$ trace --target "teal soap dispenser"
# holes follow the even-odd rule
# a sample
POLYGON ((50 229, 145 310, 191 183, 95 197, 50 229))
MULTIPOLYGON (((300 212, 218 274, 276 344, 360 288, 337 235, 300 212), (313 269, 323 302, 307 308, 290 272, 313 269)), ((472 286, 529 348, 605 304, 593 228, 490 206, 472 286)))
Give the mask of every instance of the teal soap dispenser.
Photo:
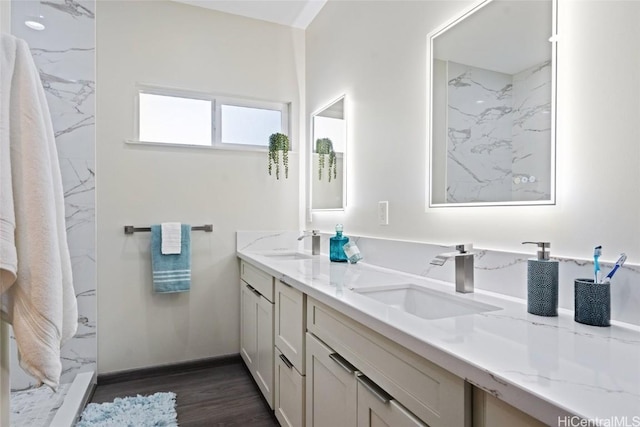
POLYGON ((549 254, 550 242, 523 242, 523 244, 534 244, 538 245, 537 259, 528 259, 527 284, 527 311, 532 314, 543 316, 558 316, 558 283, 559 265, 558 261, 549 259, 549 254))
POLYGON ((335 262, 347 262, 348 259, 346 255, 343 246, 349 241, 349 237, 343 236, 343 224, 337 224, 335 228, 336 230, 336 235, 330 238, 330 261, 335 262))

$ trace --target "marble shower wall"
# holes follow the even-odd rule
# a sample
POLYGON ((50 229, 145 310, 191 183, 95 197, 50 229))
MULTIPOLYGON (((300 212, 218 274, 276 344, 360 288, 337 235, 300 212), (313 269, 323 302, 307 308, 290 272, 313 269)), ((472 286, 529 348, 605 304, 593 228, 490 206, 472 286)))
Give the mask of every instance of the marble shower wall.
POLYGON ((512 75, 470 66, 449 61, 447 65, 447 202, 493 202, 517 200, 549 199, 550 153, 550 107, 551 63, 546 62, 512 75))
MULTIPOLYGON (((30 46, 46 92, 56 139, 65 196, 66 222, 68 241, 71 256, 75 289, 78 300, 79 316, 79 326, 77 335, 62 347, 62 383, 70 383, 78 372, 95 371, 97 353, 96 324, 95 173, 95 0, 82 1, 70 0, 26 1, 13 0, 11 5, 12 25, 12 34, 28 42, 30 46), (42 15, 46 28, 42 31, 36 31, 24 26, 25 16, 42 15)), ((35 385, 35 380, 18 368, 16 342, 12 339, 12 390, 26 389, 35 385)))

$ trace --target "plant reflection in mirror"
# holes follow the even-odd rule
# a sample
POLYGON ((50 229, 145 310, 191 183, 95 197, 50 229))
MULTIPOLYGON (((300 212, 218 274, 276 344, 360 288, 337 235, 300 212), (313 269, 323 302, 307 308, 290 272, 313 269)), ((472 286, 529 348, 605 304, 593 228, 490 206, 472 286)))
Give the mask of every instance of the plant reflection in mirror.
POLYGON ((325 164, 325 155, 329 155, 328 176, 328 180, 330 183, 333 175, 334 180, 337 176, 337 168, 336 155, 333 146, 332 141, 328 138, 321 138, 316 140, 316 152, 319 156, 319 166, 318 170, 319 172, 318 179, 322 181, 322 175, 325 164))

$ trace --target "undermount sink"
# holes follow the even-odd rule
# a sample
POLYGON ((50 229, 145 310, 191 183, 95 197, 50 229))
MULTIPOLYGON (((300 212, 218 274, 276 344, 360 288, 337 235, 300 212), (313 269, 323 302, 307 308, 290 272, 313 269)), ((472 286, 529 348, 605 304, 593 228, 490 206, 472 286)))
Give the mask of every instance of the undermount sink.
POLYGON ((353 291, 362 295, 376 300, 391 307, 425 319, 436 319, 488 312, 502 309, 499 307, 475 301, 467 300, 462 297, 455 296, 432 290, 413 284, 405 284, 392 287, 355 289, 353 291))
POLYGON ((267 257, 276 260, 284 261, 291 260, 300 260, 311 259, 311 256, 309 255, 297 252, 285 252, 281 253, 275 253, 263 254, 267 257))

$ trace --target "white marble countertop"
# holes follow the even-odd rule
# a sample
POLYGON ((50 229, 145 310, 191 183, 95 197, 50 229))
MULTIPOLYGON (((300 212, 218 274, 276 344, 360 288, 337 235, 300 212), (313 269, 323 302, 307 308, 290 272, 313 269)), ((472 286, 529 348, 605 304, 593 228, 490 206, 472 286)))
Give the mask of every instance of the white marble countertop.
POLYGON ((298 260, 285 260, 270 255, 279 251, 253 252, 239 249, 237 255, 286 283, 343 313, 508 403, 550 425, 584 425, 566 417, 577 416, 590 421, 594 425, 640 425, 640 328, 620 323, 603 328, 584 325, 574 321, 572 312, 561 309, 558 317, 541 317, 526 313, 526 301, 478 290, 472 294, 456 294, 453 285, 362 263, 353 265, 330 262, 325 254, 298 260), (357 288, 412 283, 449 294, 454 297, 498 306, 500 310, 455 317, 427 320, 388 306, 351 290, 357 288))

